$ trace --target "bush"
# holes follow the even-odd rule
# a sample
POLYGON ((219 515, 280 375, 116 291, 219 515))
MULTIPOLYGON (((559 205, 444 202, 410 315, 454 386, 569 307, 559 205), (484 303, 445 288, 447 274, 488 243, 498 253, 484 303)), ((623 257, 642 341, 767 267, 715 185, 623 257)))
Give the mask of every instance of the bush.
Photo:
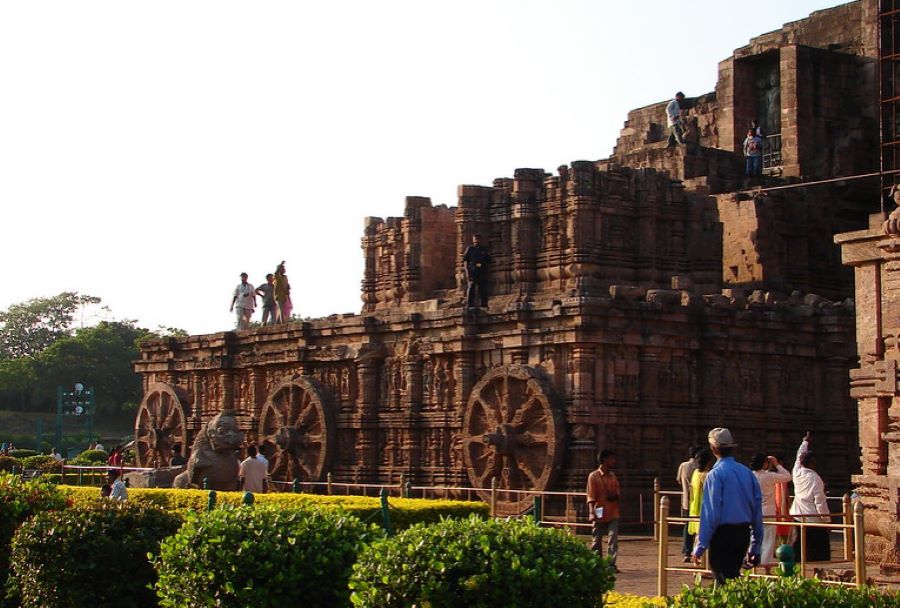
POLYGON ((21 463, 17 458, 9 456, 4 456, 0 455, 0 472, 11 472, 14 467, 21 473, 22 468, 21 463))
POLYGON ((667 607, 684 607, 703 606, 709 608, 740 606, 748 608, 781 608, 787 606, 794 608, 879 608, 900 606, 900 598, 894 591, 883 591, 870 587, 857 588, 824 584, 816 579, 793 577, 774 579, 753 579, 744 577, 730 581, 725 585, 705 588, 701 587, 685 587, 680 596, 667 599, 667 607))
POLYGON ((361 544, 376 532, 356 518, 339 513, 320 510, 287 510, 274 507, 240 507, 216 510, 207 514, 191 514, 177 534, 163 542, 155 564, 160 576, 156 585, 161 607, 178 608, 185 606, 226 608, 299 606, 320 607, 346 607, 349 593, 347 582, 361 544))
POLYGON ((40 455, 37 451, 28 449, 12 449, 14 450, 9 450, 8 455, 20 459, 27 458, 27 457, 40 455))
POLYGON ((180 525, 180 517, 161 510, 105 500, 102 505, 86 509, 76 508, 40 514, 20 527, 13 539, 11 556, 12 568, 11 582, 16 588, 23 608, 43 608, 51 606, 106 608, 126 606, 155 607, 156 603, 151 586, 155 580, 155 572, 148 559, 148 552, 158 552, 161 539, 174 533, 180 525))
POLYGON ((53 456, 47 455, 36 455, 26 457, 21 460, 22 467, 25 469, 35 469, 47 473, 60 471, 60 464, 53 456))
MULTIPOLYGON (((67 504, 65 496, 53 485, 43 480, 22 481, 19 477, 0 474, 0 590, 4 590, 9 569, 10 542, 17 528, 30 517, 39 512, 66 508, 67 504)), ((0 592, 0 599, 4 595, 0 592)))
MULTIPOLYGON (((392 524, 399 530, 417 523, 432 523, 448 517, 463 518, 473 514, 487 517, 490 505, 480 502, 390 498, 392 524)), ((380 500, 374 497, 352 496, 328 496, 309 494, 272 493, 255 495, 257 505, 273 505, 292 509, 313 507, 338 508, 361 519, 381 522, 380 511, 380 500)), ((159 506, 167 510, 185 512, 190 510, 201 511, 206 509, 209 492, 200 490, 162 489, 129 489, 129 502, 159 506)), ((100 500, 96 488, 63 487, 75 504, 91 504, 100 500)), ((217 492, 217 504, 240 505, 243 494, 239 492, 217 492)))
POLYGON ((70 464, 87 466, 96 465, 106 465, 108 461, 108 456, 106 452, 102 450, 85 450, 70 461, 70 464))
POLYGON ((470 518, 463 520, 447 520, 431 526, 417 525, 391 538, 376 541, 364 550, 354 568, 350 583, 353 604, 360 607, 381 608, 420 606, 447 608, 458 606, 493 608, 508 606, 522 608, 556 605, 568 608, 590 608, 602 606, 602 595, 613 588, 614 581, 613 568, 607 561, 589 550, 583 542, 566 532, 538 527, 529 519, 509 521, 470 518))

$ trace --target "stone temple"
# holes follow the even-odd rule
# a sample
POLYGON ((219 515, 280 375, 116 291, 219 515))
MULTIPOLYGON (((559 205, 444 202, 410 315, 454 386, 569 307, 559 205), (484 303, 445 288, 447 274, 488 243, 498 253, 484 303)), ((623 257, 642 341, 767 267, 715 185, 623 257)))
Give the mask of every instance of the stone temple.
MULTIPOLYGON (((720 63, 714 92, 687 99, 687 145, 666 148, 665 100, 630 112, 610 158, 572 161, 553 171, 523 167, 489 185, 460 185, 456 206, 435 205, 426 197, 407 197, 403 217, 365 218, 363 240, 362 311, 298 323, 146 343, 135 369, 143 376, 145 394, 135 425, 141 465, 166 464, 175 450, 187 451, 202 424, 223 410, 233 411, 240 427, 269 456, 273 479, 344 482, 475 487, 485 499, 492 479, 503 490, 581 490, 601 448, 617 450, 626 519, 637 519, 639 492, 648 495, 655 476, 668 486, 689 445, 704 444, 708 428, 727 425, 741 442, 741 457, 781 451, 790 460, 804 432, 812 431, 820 467, 832 495, 847 491, 860 468, 860 436, 864 450, 864 482, 897 500, 896 471, 878 433, 898 435, 883 395, 898 388, 882 377, 895 367, 875 349, 858 372, 857 345, 875 339, 855 326, 854 288, 864 281, 843 263, 835 234, 865 230, 881 206, 878 179, 851 179, 878 170, 878 2, 864 0, 821 11, 754 39, 720 63), (476 232, 491 252, 488 309, 465 310, 462 253, 476 232), (744 179, 741 144, 751 118, 758 118, 767 133, 762 179, 744 179), (863 428, 859 433, 856 398, 872 381, 882 388, 864 404, 863 428), (895 474, 888 485, 869 481, 868 474, 895 474)), ((500 491, 501 509, 516 513, 531 503, 528 494, 500 491)), ((894 250, 870 246, 867 235, 864 263, 894 250)))

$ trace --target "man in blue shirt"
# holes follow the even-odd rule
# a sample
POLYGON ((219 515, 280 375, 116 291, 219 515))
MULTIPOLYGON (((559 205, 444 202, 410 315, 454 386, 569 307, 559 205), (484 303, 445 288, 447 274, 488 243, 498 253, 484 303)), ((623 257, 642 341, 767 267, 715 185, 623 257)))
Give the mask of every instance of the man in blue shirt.
POLYGON ((693 556, 694 563, 698 565, 704 552, 710 549, 709 564, 717 583, 724 583, 727 579, 739 577, 743 561, 752 566, 758 565, 763 537, 762 510, 762 497, 759 483, 749 468, 736 462, 733 457, 733 451, 736 445, 729 430, 725 428, 716 428, 709 431, 708 440, 712 451, 718 461, 707 476, 703 489, 698 540, 693 556))

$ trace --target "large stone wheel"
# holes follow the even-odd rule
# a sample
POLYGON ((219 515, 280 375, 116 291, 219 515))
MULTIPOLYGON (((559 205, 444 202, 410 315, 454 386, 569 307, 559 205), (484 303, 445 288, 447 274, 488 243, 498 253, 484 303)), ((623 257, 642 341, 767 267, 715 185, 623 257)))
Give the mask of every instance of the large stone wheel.
POLYGON ((321 481, 327 473, 335 440, 335 435, 332 408, 326 392, 316 380, 301 376, 282 381, 272 390, 261 413, 258 440, 260 450, 269 461, 270 476, 275 480, 289 482, 295 479, 302 481, 321 481))
POLYGON ((189 447, 186 414, 175 388, 167 383, 156 383, 150 386, 139 407, 135 423, 135 443, 136 459, 138 467, 169 467, 177 445, 181 454, 185 456, 189 447))
MULTIPOLYGON (((544 490, 551 486, 562 464, 564 440, 564 423, 558 398, 541 371, 524 365, 513 365, 496 368, 487 373, 473 388, 467 403, 462 434, 464 459, 470 481, 476 488, 489 488, 492 478, 496 478, 499 491, 498 508, 505 514, 520 513, 533 503, 531 495, 501 491, 506 490, 544 490)), ((482 500, 490 501, 490 491, 478 490, 482 500)))

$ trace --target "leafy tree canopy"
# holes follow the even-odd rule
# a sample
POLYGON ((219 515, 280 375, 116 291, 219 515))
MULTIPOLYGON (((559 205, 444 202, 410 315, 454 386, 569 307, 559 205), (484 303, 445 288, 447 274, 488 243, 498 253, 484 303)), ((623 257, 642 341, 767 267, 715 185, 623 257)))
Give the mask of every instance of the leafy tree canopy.
POLYGON ((11 305, 8 310, 0 312, 0 359, 8 359, 20 357, 33 357, 47 348, 55 341, 70 334, 75 320, 75 313, 85 305, 100 303, 100 298, 75 292, 64 292, 52 297, 35 298, 25 302, 11 305))

